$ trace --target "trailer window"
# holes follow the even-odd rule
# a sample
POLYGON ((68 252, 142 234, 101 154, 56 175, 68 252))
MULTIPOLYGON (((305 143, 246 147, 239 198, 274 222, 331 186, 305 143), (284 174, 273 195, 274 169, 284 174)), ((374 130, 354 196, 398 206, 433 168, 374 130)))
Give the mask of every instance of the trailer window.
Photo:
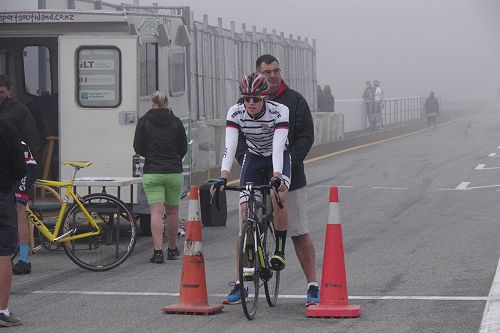
POLYGON ((141 97, 148 96, 152 95, 158 88, 158 84, 157 65, 158 61, 157 52, 157 43, 144 43, 139 47, 140 75, 140 93, 141 97))
POLYGON ((186 89, 186 73, 185 53, 184 48, 180 50, 171 50, 169 58, 169 87, 171 97, 183 95, 186 89))
POLYGON ((49 55, 49 49, 45 46, 28 46, 23 49, 24 82, 25 92, 29 95, 39 96, 52 94, 51 85, 50 54, 49 55))
POLYGON ((78 66, 77 71, 78 78, 77 91, 77 99, 80 106, 88 108, 118 107, 121 102, 121 55, 119 49, 111 47, 80 47, 77 51, 77 62, 78 66))

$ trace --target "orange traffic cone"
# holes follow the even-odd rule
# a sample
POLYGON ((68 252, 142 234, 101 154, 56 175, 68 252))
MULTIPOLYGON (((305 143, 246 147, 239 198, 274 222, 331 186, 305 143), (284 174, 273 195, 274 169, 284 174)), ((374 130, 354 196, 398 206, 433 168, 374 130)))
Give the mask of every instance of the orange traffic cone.
POLYGON ((192 186, 190 192, 188 216, 188 220, 186 225, 186 229, 182 273, 181 278, 179 303, 162 308, 162 311, 166 313, 183 314, 214 314, 222 311, 224 305, 209 305, 206 283, 204 260, 202 252, 202 238, 201 223, 199 217, 199 204, 198 187, 192 186))
POLYGON ((309 306, 306 311, 307 317, 357 317, 361 314, 359 305, 348 305, 348 297, 345 268, 343 244, 338 203, 338 191, 337 187, 331 187, 330 191, 329 206, 329 219, 326 230, 323 264, 319 304, 309 306))

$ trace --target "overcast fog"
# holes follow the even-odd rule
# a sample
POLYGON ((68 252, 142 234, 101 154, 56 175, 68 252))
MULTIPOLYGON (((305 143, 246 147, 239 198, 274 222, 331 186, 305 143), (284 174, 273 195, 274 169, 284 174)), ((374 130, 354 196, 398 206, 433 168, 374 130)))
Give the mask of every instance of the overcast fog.
MULTIPOLYGON (((238 32, 242 23, 246 23, 249 30, 254 24, 260 32, 263 28, 300 36, 317 42, 317 76, 319 85, 330 84, 336 99, 360 98, 366 80, 381 79, 386 97, 427 95, 432 89, 445 100, 494 99, 500 86, 500 0, 375 0, 371 1, 349 0, 291 2, 286 0, 265 1, 189 0, 140 0, 140 5, 151 5, 154 1, 161 5, 190 6, 196 20, 201 21, 203 14, 209 14, 209 24, 216 25, 218 17, 222 17, 224 27, 229 28, 229 22, 234 19, 238 32)), ((36 8, 37 0, 2 0, 2 7, 9 9, 16 8, 36 8)), ((104 2, 119 3, 123 1, 108 0, 104 2)))

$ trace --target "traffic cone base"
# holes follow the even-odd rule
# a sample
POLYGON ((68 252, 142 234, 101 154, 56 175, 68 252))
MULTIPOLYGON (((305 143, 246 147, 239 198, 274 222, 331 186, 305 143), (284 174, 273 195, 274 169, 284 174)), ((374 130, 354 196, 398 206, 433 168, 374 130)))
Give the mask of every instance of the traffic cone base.
POLYGON ((164 313, 171 314, 202 314, 209 315, 219 313, 223 311, 223 305, 214 305, 198 306, 194 306, 186 304, 176 304, 165 307, 161 309, 164 313))
POLYGON ((320 304, 316 305, 311 305, 307 308, 306 312, 306 316, 309 317, 335 318, 341 317, 342 318, 346 318, 359 317, 361 314, 361 310, 359 305, 327 305, 323 306, 320 304))

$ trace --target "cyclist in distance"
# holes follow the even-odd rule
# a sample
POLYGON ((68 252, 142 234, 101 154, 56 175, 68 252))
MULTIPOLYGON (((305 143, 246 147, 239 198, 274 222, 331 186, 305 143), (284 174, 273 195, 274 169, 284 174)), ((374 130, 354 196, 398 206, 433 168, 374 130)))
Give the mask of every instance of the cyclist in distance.
MULTIPOLYGON (((240 185, 244 185, 248 182, 258 185, 263 185, 263 177, 261 171, 262 169, 269 183, 278 189, 283 208, 279 209, 275 197, 271 195, 273 204, 276 235, 276 249, 270 260, 271 267, 275 270, 282 270, 285 266, 285 243, 287 232, 288 216, 286 197, 291 179, 291 159, 287 148, 288 144, 289 109, 285 105, 267 100, 267 95, 269 91, 269 84, 265 76, 257 73, 243 76, 240 85, 240 92, 243 100, 230 108, 227 114, 226 122, 225 151, 222 161, 220 177, 215 184, 223 190, 231 170, 238 143, 238 135, 240 131, 246 140, 247 148, 243 160, 240 178, 240 185)), ((239 281, 235 280, 233 291, 224 297, 223 304, 236 304, 241 302, 239 281)), ((241 191, 240 196, 241 216, 243 222, 245 220, 247 208, 248 194, 241 191)))

